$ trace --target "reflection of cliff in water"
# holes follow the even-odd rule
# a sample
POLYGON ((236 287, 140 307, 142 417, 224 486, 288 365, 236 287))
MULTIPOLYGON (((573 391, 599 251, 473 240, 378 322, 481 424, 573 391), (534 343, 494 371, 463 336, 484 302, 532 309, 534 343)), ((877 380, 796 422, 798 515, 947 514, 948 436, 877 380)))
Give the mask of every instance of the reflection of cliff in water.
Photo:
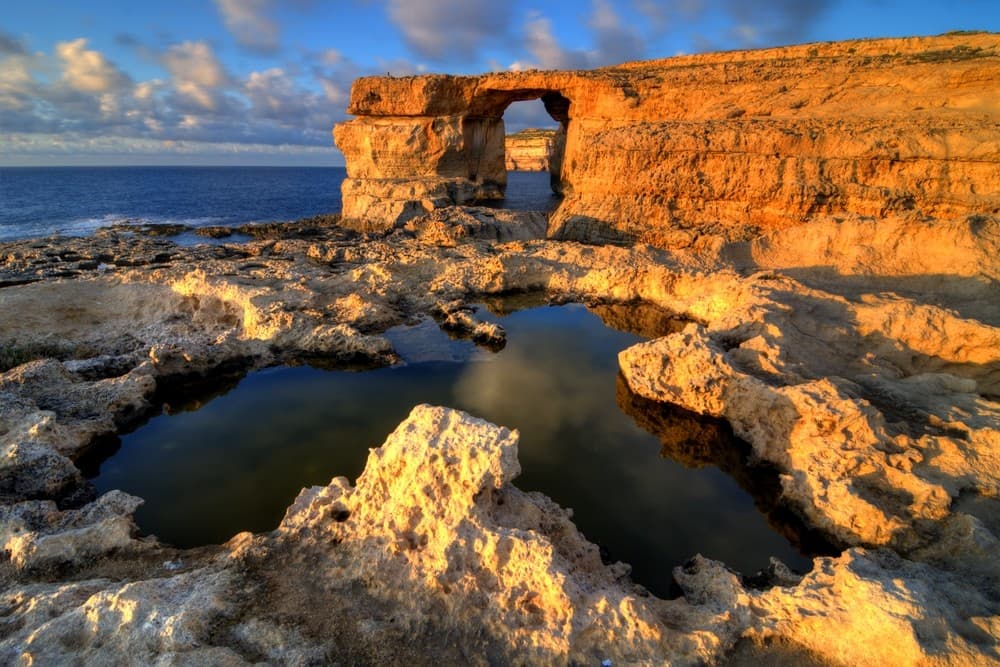
MULTIPOLYGON (((585 303, 587 310, 598 316, 605 326, 623 332, 650 339, 681 331, 690 321, 672 311, 650 302, 644 301, 615 302, 611 301, 591 301, 585 303)), ((483 296, 476 300, 491 314, 502 317, 521 310, 549 305, 554 306, 570 303, 564 296, 550 293, 543 290, 505 293, 500 295, 483 296)))
POLYGON ((637 335, 647 339, 652 339, 681 331, 690 321, 681 317, 674 312, 649 302, 633 301, 631 302, 612 302, 588 304, 587 308, 599 317, 605 325, 617 330, 637 335))
POLYGON ((660 457, 673 460, 691 469, 715 466, 730 476, 753 497, 755 507, 766 517, 770 526, 785 537, 797 549, 807 556, 835 555, 840 552, 823 534, 807 525, 782 499, 779 472, 767 462, 753 462, 751 445, 735 436, 730 426, 725 420, 712 418, 689 411, 677 405, 656 402, 632 393, 623 377, 619 373, 616 385, 616 397, 619 408, 633 419, 636 424, 660 440, 660 457))

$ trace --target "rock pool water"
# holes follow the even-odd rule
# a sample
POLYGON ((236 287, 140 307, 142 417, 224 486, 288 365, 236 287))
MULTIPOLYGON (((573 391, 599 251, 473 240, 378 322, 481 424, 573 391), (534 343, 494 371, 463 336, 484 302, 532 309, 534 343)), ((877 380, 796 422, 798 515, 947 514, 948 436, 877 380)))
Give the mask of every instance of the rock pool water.
MULTIPOLYGON (((592 309, 572 304, 521 310, 501 316, 478 313, 501 322, 509 334, 507 346, 498 353, 484 351, 463 340, 451 340, 431 321, 389 332, 406 365, 363 372, 327 371, 306 366, 274 368, 252 373, 224 395, 167 409, 135 432, 122 437, 117 452, 102 463, 93 483, 102 492, 118 487, 147 500, 135 515, 141 529, 179 547, 221 542, 242 530, 272 530, 302 486, 325 484, 334 476, 358 477, 368 455, 417 403, 449 405, 521 431, 519 488, 541 491, 575 512, 574 520, 589 539, 601 545, 611 558, 633 564, 633 578, 661 596, 670 591, 671 569, 699 552, 749 574, 766 566, 772 554, 795 568, 807 569, 810 561, 771 526, 754 501, 780 529, 786 524, 771 506, 778 495, 773 476, 746 473, 744 445, 727 434, 725 426, 637 399, 617 378, 617 352, 642 339, 639 335, 607 326, 592 309)), ((640 330, 670 325, 630 316, 633 310, 607 307, 595 310, 616 326, 640 330)))

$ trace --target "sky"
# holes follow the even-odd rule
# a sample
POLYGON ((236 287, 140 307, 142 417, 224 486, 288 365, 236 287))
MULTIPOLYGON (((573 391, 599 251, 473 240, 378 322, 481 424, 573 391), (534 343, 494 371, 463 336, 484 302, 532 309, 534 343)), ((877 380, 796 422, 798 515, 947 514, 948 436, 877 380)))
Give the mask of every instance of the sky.
MULTIPOLYGON (((349 118, 345 111, 352 80, 366 74, 473 73, 531 68, 576 69, 689 53, 857 38, 938 34, 954 30, 1000 31, 1000 1, 987 0, 576 0, 567 3, 530 0, 199 0, 140 2, 133 0, 6 0, 0 19, 0 166, 177 164, 342 166, 344 160, 331 141, 331 125, 349 118)), ((513 104, 505 115, 508 131, 552 124, 538 102, 513 104)))

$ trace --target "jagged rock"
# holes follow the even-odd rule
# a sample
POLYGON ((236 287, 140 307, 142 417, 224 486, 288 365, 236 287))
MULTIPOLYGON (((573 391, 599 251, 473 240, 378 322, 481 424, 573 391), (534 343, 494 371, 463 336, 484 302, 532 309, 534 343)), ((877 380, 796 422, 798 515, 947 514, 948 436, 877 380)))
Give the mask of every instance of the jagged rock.
POLYGON ((460 302, 440 303, 436 309, 442 320, 441 325, 443 329, 471 339, 476 342, 495 350, 501 350, 506 344, 506 333, 502 326, 496 323, 481 320, 474 314, 473 309, 466 306, 460 302))
MULTIPOLYGON (((804 577, 783 576, 779 587, 750 591, 722 564, 697 556, 673 573, 685 597, 669 601, 655 599, 629 582, 624 564, 603 565, 597 548, 579 534, 566 512, 538 493, 525 493, 510 484, 518 472, 516 433, 451 409, 418 406, 371 456, 355 487, 342 477, 302 491, 275 532, 265 535, 238 534, 220 553, 156 558, 155 546, 130 540, 130 514, 138 500, 114 491, 84 510, 59 513, 48 503, 23 503, 5 510, 3 540, 17 567, 29 569, 56 562, 79 567, 103 550, 138 549, 147 564, 125 582, 99 576, 67 583, 8 583, 5 590, 0 658, 59 663, 71 659, 108 663, 159 661, 172 664, 243 664, 264 659, 275 663, 340 662, 596 663, 704 664, 718 661, 742 637, 781 643, 835 664, 984 664, 992 660, 999 602, 992 595, 997 579, 969 580, 967 573, 909 561, 886 551, 849 550, 838 558, 817 558, 815 570, 804 577)), ((985 554, 996 552, 996 539, 983 544, 985 554)))
POLYGON ((72 494, 82 486, 83 482, 82 476, 72 461, 56 452, 51 447, 29 440, 7 444, 0 460, 0 498, 12 500, 44 498, 62 498, 72 494))
POLYGON ((998 623, 995 581, 974 582, 926 565, 909 562, 887 552, 851 549, 837 559, 817 559, 816 568, 795 587, 776 588, 755 597, 754 604, 761 622, 750 634, 759 637, 779 636, 793 641, 840 665, 870 665, 995 664, 998 623))
MULTIPOLYGON (((947 391, 948 398, 942 402, 917 401, 894 405, 897 411, 908 405, 907 424, 897 427, 871 401, 885 401, 882 386, 900 386, 897 397, 914 384, 931 381, 918 367, 903 376, 882 372, 873 364, 852 368, 846 358, 838 371, 832 371, 841 350, 828 348, 823 356, 811 361, 787 337, 805 334, 781 323, 755 336, 745 333, 739 343, 727 342, 720 331, 714 338, 703 326, 691 324, 684 331, 625 350, 619 357, 622 371, 632 391, 644 397, 677 404, 700 413, 727 418, 737 434, 753 444, 756 455, 782 469, 785 495, 796 502, 812 523, 850 544, 892 545, 905 551, 926 543, 935 534, 927 525, 947 517, 952 498, 967 487, 995 495, 1000 477, 1000 461, 995 454, 1000 414, 995 405, 974 395, 976 385, 946 376, 931 397, 947 391), (966 422, 961 434, 933 426, 952 422, 956 406, 967 406, 975 417, 966 422), (813 380, 818 367, 831 376, 813 380)), ((859 340, 853 354, 864 358, 866 348, 859 340)), ((972 331, 990 329, 981 324, 967 323, 972 331)), ((964 352, 975 358, 976 348, 971 344, 964 352)), ((999 350, 989 341, 982 352, 999 350)), ((848 339, 838 341, 846 353, 848 339)))
POLYGON ((435 210, 428 214, 418 216, 407 221, 404 227, 407 231, 413 232, 422 242, 443 247, 453 247, 463 239, 481 239, 505 242, 520 240, 531 240, 544 238, 547 221, 541 212, 524 212, 478 207, 450 207, 435 210))
MULTIPOLYGON (((77 662, 96 664, 251 665, 239 648, 213 645, 212 631, 226 620, 233 605, 224 597, 231 592, 232 574, 226 571, 216 572, 203 570, 127 583, 98 579, 58 586, 33 584, 7 595, 5 601, 32 632, 15 631, 0 642, 0 659, 7 663, 66 664, 77 662)), ((298 657, 295 651, 288 651, 288 658, 298 657)))
POLYGON ((84 561, 130 545, 136 528, 131 516, 143 500, 116 490, 103 495, 95 501, 78 510, 59 511, 52 501, 28 501, 0 507, 0 547, 18 569, 34 569, 84 561))

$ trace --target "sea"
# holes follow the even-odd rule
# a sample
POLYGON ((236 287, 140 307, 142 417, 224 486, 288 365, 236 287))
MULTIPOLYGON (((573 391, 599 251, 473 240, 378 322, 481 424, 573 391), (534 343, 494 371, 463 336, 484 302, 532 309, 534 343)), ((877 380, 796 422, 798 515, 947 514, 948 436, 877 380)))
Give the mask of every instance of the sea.
MULTIPOLYGON (((290 221, 321 214, 338 213, 341 209, 340 185, 347 173, 343 167, 205 167, 145 166, 141 167, 30 167, 0 168, 0 241, 56 235, 84 237, 100 227, 123 223, 150 224, 184 224, 192 227, 290 221)), ((519 210, 550 210, 558 200, 549 189, 548 172, 509 172, 507 198, 498 205, 519 210)))

